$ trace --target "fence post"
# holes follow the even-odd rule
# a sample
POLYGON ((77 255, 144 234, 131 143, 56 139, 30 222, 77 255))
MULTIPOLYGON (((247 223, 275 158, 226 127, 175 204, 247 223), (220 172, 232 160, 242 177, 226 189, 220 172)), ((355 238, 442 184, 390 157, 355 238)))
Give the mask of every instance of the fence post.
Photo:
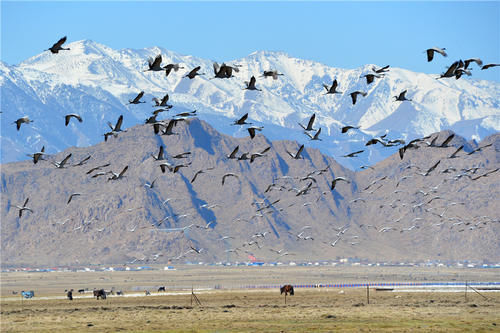
POLYGON ((465 302, 467 302, 467 281, 465 281, 465 296, 464 294, 465 298, 465 302))
POLYGON ((367 304, 370 304, 369 297, 369 284, 367 284, 367 304))

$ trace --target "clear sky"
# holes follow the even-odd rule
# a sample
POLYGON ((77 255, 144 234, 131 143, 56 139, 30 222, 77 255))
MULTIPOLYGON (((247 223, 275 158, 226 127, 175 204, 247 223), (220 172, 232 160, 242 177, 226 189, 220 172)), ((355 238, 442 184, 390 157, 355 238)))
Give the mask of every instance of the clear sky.
MULTIPOLYGON (((159 46, 183 54, 188 54, 221 62, 244 57, 257 50, 283 51, 292 56, 317 61, 333 67, 354 68, 369 63, 405 68, 417 72, 440 73, 455 60, 478 57, 486 63, 500 63, 500 1, 477 2, 479 1, 415 2, 396 1, 376 2, 372 1, 358 2, 290 2, 286 1, 270 2, 193 1, 173 2, 154 1, 145 3, 127 1, 45 2, 39 1, 17 2, 1 0, 1 60, 11 65, 16 64, 45 50, 61 37, 67 34, 69 42, 84 39, 90 39, 115 49, 159 46), (446 59, 438 55, 431 64, 427 62, 424 50, 434 46, 445 47, 449 55, 446 59)), ((500 66, 482 71, 473 64, 473 78, 500 81, 500 66)))

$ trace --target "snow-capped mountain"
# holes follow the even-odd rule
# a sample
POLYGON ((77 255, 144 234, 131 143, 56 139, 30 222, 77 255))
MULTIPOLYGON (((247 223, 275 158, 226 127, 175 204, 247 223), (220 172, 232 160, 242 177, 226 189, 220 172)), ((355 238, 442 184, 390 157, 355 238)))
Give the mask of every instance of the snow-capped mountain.
POLYGON ((0 73, 2 121, 1 142, 2 147, 1 162, 7 162, 27 159, 26 154, 38 151, 44 144, 48 153, 54 153, 70 146, 87 146, 103 140, 103 134, 109 130, 107 122, 114 122, 123 113, 125 128, 144 121, 153 111, 152 97, 161 97, 168 93, 174 108, 158 117, 162 119, 186 110, 196 110, 200 118, 206 120, 221 132, 236 136, 248 136, 245 128, 231 125, 233 121, 248 112, 250 122, 264 126, 263 134, 272 140, 291 139, 321 150, 337 159, 341 164, 351 167, 374 163, 395 152, 397 148, 365 147, 364 143, 373 136, 388 133, 388 139, 409 139, 449 128, 467 139, 479 140, 500 130, 500 83, 469 79, 435 79, 439 76, 412 72, 404 69, 393 68, 383 77, 368 85, 362 75, 370 73, 374 64, 355 69, 332 68, 316 62, 294 58, 279 52, 256 52, 244 58, 225 62, 239 67, 233 79, 213 79, 213 60, 181 55, 158 47, 139 50, 128 49, 115 50, 98 43, 86 40, 68 44, 70 50, 54 54, 44 52, 15 66, 0 63, 0 73), (165 72, 146 71, 148 58, 162 54, 163 64, 180 63, 183 68, 166 77, 165 72), (310 141, 297 123, 306 123, 312 113, 316 114, 315 128, 322 128, 321 141, 310 141), (342 94, 326 95, 322 84, 330 85, 337 78, 342 94), (83 123, 71 122, 68 127, 64 127, 64 114, 77 113, 83 117, 83 123), (261 77, 263 71, 273 69, 284 75, 275 80, 261 77), (22 125, 18 132, 12 122, 25 115, 35 122, 22 125), (206 73, 191 80, 183 77, 189 70, 201 65, 200 73, 206 73), (256 86, 263 91, 243 90, 251 75, 257 78, 256 86), (356 90, 367 91, 367 97, 358 96, 357 104, 353 106, 349 93, 356 90), (394 96, 407 89, 407 97, 413 102, 394 102, 394 96), (141 91, 145 91, 142 105, 127 104, 141 91), (340 128, 344 125, 362 126, 360 130, 353 130, 341 135, 340 128), (342 155, 361 149, 366 151, 355 158, 343 158, 342 155))

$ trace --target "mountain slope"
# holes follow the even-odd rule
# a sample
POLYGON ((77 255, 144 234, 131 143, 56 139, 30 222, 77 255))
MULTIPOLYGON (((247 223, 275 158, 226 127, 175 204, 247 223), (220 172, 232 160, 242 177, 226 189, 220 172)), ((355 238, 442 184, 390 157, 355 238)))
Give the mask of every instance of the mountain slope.
MULTIPOLYGON (((299 145, 290 141, 271 141, 259 133, 254 139, 229 137, 218 132, 204 121, 194 119, 179 123, 174 129, 175 135, 154 135, 151 125, 139 125, 94 146, 68 149, 34 165, 32 161, 3 164, 1 176, 2 265, 63 265, 109 263, 167 262, 177 257, 182 261, 245 261, 251 255, 266 261, 324 260, 347 256, 377 260, 423 260, 430 259, 453 260, 500 260, 498 212, 491 198, 499 195, 500 172, 496 172, 476 180, 471 179, 499 167, 498 153, 500 142, 498 135, 487 138, 478 145, 493 144, 471 155, 462 152, 457 159, 446 158, 457 148, 422 147, 407 152, 402 162, 397 154, 362 172, 354 173, 315 149, 305 148, 302 159, 292 159, 287 152, 295 153, 299 145), (167 162, 174 164, 190 164, 175 173, 167 171, 163 174, 151 154, 157 155, 160 145, 165 148, 167 162), (267 153, 253 162, 226 158, 239 145, 238 157, 247 152, 260 152, 271 146, 267 153), (417 175, 418 169, 407 169, 408 165, 417 165, 424 171, 438 159, 442 163, 427 176, 417 175), (69 167, 57 169, 48 161, 60 161, 70 152, 69 167), (25 211, 19 219, 17 206, 27 199, 32 212, 25 211), (120 172, 126 165, 128 169, 121 179, 109 180, 109 171, 120 172), (350 183, 339 180, 331 191, 331 181, 336 177, 345 177, 350 183), (182 152, 190 152, 185 160, 172 158, 182 152), (83 166, 73 166, 88 156, 92 157, 83 166), (111 164, 87 174, 93 167, 111 164), (461 168, 479 167, 474 171, 462 171, 461 168), (100 171, 108 173, 95 178, 91 177, 100 171), (67 203, 71 193, 80 193, 67 203), (457 170, 443 173, 451 165, 457 170), (191 247, 202 250, 200 254, 194 253, 191 247), (205 170, 191 181, 198 170, 205 170), (153 188, 144 186, 155 181, 153 188), (266 232, 265 238, 255 235, 266 232), (227 173, 236 174, 223 179, 227 173)), ((457 136, 450 144, 455 145, 467 143, 457 136)), ((436 142, 441 143, 449 133, 441 132, 436 142)))
MULTIPOLYGON (((126 128, 143 121, 152 111, 150 100, 168 93, 174 108, 170 113, 196 109, 201 119, 209 121, 217 130, 229 135, 242 136, 247 134, 228 124, 248 111, 252 121, 265 126, 266 135, 272 140, 290 139, 299 141, 335 157, 360 149, 371 136, 389 131, 391 138, 415 138, 448 128, 469 139, 479 140, 500 130, 500 87, 499 83, 466 79, 435 80, 435 76, 394 68, 384 77, 369 85, 360 76, 370 72, 373 64, 350 70, 333 68, 311 61, 293 58, 278 52, 257 52, 230 63, 240 65, 238 73, 231 79, 210 79, 213 75, 211 60, 182 55, 157 47, 140 50, 115 50, 91 41, 79 41, 68 44, 72 50, 55 55, 46 52, 31 58, 16 66, 1 64, 2 116, 2 162, 24 159, 25 155, 46 145, 52 154, 74 145, 81 146, 98 143, 107 129, 107 121, 115 121, 120 114, 124 114, 126 128), (165 77, 164 72, 145 72, 147 58, 162 53, 163 63, 180 63, 184 68, 165 77), (323 128, 321 142, 311 142, 303 135, 298 123, 305 121, 316 112, 316 126, 323 128), (64 113, 81 113, 84 123, 70 124, 67 129, 61 124, 64 113), (25 114, 36 121, 17 132, 11 122, 25 114), (342 95, 326 95, 322 84, 330 84, 334 78, 338 80, 342 95), (257 86, 263 92, 243 90, 245 81, 253 75, 257 77, 257 86), (260 73, 273 68, 284 74, 278 80, 260 78, 260 73), (185 73, 196 66, 201 66, 200 72, 207 73, 192 80, 182 78, 185 73), (368 97, 360 97, 354 107, 348 93, 355 90, 368 91, 368 97), (394 102, 393 97, 406 89, 413 102, 394 102), (134 105, 126 104, 140 91, 145 91, 144 104, 134 105), (345 124, 362 126, 361 130, 342 135, 339 129, 345 124)), ((380 151, 368 147, 368 152, 355 159, 338 159, 342 164, 352 168, 379 161, 393 153, 396 149, 380 151)))

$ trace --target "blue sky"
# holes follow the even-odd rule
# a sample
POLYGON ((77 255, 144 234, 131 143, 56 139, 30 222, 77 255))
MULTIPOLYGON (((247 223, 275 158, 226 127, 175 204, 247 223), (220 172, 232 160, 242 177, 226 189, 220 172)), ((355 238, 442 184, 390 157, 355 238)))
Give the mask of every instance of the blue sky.
MULTIPOLYGON (((418 72, 440 73, 455 60, 479 56, 486 63, 500 63, 500 1, 478 2, 455 1, 441 2, 400 2, 396 1, 378 2, 285 2, 212 2, 208 1, 194 2, 133 2, 129 1, 91 2, 23 2, 1 1, 1 60, 11 65, 16 64, 45 50, 61 37, 67 34, 69 42, 84 39, 90 39, 116 49, 158 46, 183 54, 189 54, 222 62, 240 58, 258 50, 284 51, 292 56, 317 61, 333 67, 354 68, 370 63, 405 68, 418 72), (445 47, 449 55, 446 59, 439 56, 428 64, 423 50, 434 46, 445 47)), ((500 81, 500 66, 483 71, 473 65, 473 78, 500 81)))

